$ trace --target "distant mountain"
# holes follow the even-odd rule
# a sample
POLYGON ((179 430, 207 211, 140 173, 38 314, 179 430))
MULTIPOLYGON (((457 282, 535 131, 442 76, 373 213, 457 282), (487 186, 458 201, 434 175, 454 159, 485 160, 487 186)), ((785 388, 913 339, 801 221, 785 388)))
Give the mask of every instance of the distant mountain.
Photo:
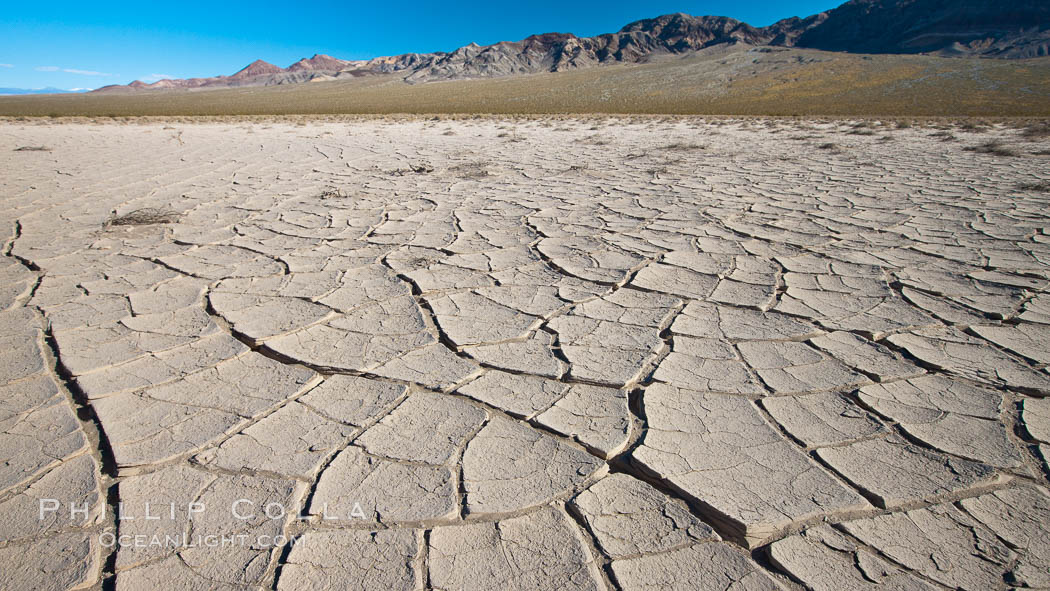
POLYGON ((237 80, 241 80, 268 75, 282 73, 286 71, 282 68, 259 59, 253 62, 238 72, 230 77, 237 80))
POLYGON ((135 89, 194 88, 273 85, 402 72, 404 81, 410 83, 560 71, 611 63, 641 63, 662 55, 689 54, 715 45, 738 44, 793 47, 857 53, 928 53, 964 57, 1024 58, 1050 55, 1050 0, 852 0, 835 9, 805 18, 792 17, 760 29, 728 17, 673 14, 632 22, 616 32, 586 38, 564 33, 535 34, 520 41, 481 46, 472 43, 454 51, 404 55, 350 61, 319 54, 282 68, 259 59, 233 75, 181 80, 162 80, 149 85, 138 80, 126 86, 107 86, 98 91, 135 89))
POLYGON ((70 90, 47 87, 48 88, 36 89, 14 88, 0 88, 0 96, 11 95, 23 95, 46 94, 62 94, 87 92, 87 89, 81 90, 70 90))
POLYGON ((356 63, 350 61, 338 59, 327 55, 320 54, 316 54, 311 58, 306 58, 302 59, 288 67, 286 71, 298 71, 302 70, 313 71, 317 70, 326 71, 340 71, 349 67, 356 63))

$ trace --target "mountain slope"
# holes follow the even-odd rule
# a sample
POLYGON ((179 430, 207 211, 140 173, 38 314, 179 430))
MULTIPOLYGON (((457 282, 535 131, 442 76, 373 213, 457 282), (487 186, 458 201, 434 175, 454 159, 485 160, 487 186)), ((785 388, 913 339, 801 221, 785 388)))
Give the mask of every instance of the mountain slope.
POLYGON ((820 24, 801 33, 794 44, 800 47, 859 53, 913 53, 941 51, 963 54, 1013 58, 1045 56, 1050 48, 1050 3, 1045 0, 1011 0, 1004 2, 991 2, 987 0, 853 0, 828 12, 820 24))

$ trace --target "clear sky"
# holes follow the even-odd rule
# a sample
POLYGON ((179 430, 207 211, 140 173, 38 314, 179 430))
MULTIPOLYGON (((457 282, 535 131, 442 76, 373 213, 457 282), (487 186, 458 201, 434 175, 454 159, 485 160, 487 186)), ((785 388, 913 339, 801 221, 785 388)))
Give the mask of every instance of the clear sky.
POLYGON ((531 34, 555 31, 587 36, 615 31, 629 22, 674 12, 733 17, 760 27, 790 16, 807 16, 836 6, 844 0, 652 0, 648 2, 551 0, 510 2, 407 0, 376 2, 314 0, 298 4, 265 1, 182 0, 177 2, 58 0, 51 2, 7 2, 0 10, 0 87, 74 89, 161 79, 231 74, 257 58, 285 67, 302 57, 322 53, 345 59, 359 59, 410 52, 449 51, 472 42, 488 44, 504 40, 519 40, 531 34))

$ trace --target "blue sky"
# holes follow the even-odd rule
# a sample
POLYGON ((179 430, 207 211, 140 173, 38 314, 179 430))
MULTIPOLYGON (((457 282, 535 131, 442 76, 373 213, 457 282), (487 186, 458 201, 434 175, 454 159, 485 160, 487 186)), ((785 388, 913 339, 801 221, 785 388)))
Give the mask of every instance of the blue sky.
POLYGON ((136 79, 151 81, 164 77, 188 77, 230 74, 258 58, 283 67, 318 52, 348 60, 410 52, 449 51, 471 42, 483 44, 523 38, 531 34, 554 31, 586 36, 615 31, 628 22, 673 12, 730 16, 760 27, 790 16, 805 16, 837 6, 844 0, 735 0, 630 2, 610 0, 599 3, 559 0, 505 3, 403 0, 396 2, 334 2, 318 0, 297 5, 265 1, 237 2, 186 0, 181 2, 61 1, 43 3, 9 2, 0 13, 0 87, 74 89, 126 83, 136 79))

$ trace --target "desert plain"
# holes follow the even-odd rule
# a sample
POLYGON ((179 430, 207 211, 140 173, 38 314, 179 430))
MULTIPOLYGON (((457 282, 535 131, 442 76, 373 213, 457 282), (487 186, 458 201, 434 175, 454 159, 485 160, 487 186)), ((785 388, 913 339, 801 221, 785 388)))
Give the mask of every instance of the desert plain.
POLYGON ((5 587, 23 589, 829 589, 1050 589, 1050 371, 1050 133, 1043 124, 875 120, 537 116, 86 121, 6 120, 0 124, 0 569, 5 587))

